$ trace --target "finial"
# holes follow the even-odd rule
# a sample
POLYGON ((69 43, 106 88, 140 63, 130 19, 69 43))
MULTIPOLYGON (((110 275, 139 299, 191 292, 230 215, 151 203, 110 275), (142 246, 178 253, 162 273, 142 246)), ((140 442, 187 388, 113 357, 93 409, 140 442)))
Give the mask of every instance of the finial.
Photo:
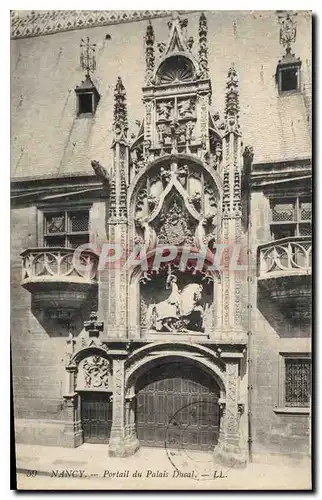
POLYGON ((230 130, 237 130, 239 127, 238 121, 239 115, 239 103, 238 76, 235 68, 233 62, 229 68, 227 81, 226 86, 225 112, 226 123, 226 127, 230 130))
POLYGON ((86 78, 90 79, 90 72, 94 72, 96 68, 95 50, 96 44, 90 44, 90 39, 88 36, 86 40, 85 41, 82 37, 80 46, 81 50, 80 61, 81 68, 86 72, 86 78))
POLYGON ((155 40, 153 27, 150 19, 146 30, 146 35, 144 38, 145 44, 146 66, 146 74, 145 76, 147 85, 148 84, 150 84, 153 76, 155 58, 154 53, 154 44, 155 40))
POLYGON ((114 129, 115 135, 117 139, 123 138, 126 139, 127 135, 128 127, 127 116, 126 93, 121 77, 118 77, 114 92, 114 129))
POLYGON ((291 54, 292 45, 296 40, 296 31, 297 23, 295 17, 297 13, 285 11, 278 11, 278 18, 280 26, 280 42, 285 48, 287 56, 291 54))
POLYGON ((207 35, 208 31, 207 20, 205 14, 201 13, 199 21, 199 67, 200 77, 205 79, 209 77, 208 58, 208 50, 207 35))

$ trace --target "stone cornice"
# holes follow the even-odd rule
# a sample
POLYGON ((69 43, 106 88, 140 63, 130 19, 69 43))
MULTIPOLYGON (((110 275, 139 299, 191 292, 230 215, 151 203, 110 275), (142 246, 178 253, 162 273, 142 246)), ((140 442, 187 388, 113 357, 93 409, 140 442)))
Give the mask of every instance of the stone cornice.
MULTIPOLYGON (((173 11, 169 10, 119 10, 115 11, 99 10, 58 10, 44 11, 40 10, 34 11, 25 11, 13 10, 11 13, 11 38, 14 39, 38 36, 79 29, 123 23, 155 18, 170 16, 173 11)), ((181 13, 196 12, 194 11, 178 11, 181 13)))

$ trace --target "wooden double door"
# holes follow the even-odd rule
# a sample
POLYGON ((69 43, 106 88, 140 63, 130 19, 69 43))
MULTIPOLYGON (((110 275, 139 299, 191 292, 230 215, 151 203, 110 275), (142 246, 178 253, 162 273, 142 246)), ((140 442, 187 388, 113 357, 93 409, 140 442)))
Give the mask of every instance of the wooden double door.
POLYGON ((108 443, 109 441, 112 423, 112 403, 110 400, 110 394, 105 392, 84 392, 81 393, 81 414, 83 433, 84 442, 95 443, 108 443))
POLYGON ((189 449, 206 450, 213 450, 218 440, 220 420, 219 403, 219 388, 215 381, 207 374, 199 370, 193 365, 176 362, 169 362, 153 369, 139 380, 137 388, 136 424, 137 428, 137 436, 141 445, 147 446, 175 448, 179 446, 189 449))

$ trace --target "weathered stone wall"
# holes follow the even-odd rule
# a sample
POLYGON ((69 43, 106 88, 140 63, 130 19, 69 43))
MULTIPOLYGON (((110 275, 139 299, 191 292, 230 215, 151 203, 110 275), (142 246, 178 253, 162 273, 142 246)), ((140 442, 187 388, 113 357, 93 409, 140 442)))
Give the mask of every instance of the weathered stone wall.
POLYGON ((253 193, 251 198, 252 216, 251 237, 253 266, 251 324, 250 352, 251 360, 249 384, 253 387, 251 398, 251 419, 253 450, 255 459, 268 460, 266 455, 275 453, 296 455, 307 454, 309 450, 309 419, 308 414, 300 414, 280 413, 276 411, 280 406, 280 397, 281 359, 280 352, 299 353, 307 353, 311 351, 310 330, 308 326, 290 325, 268 298, 259 308, 259 294, 256 276, 256 245, 270 240, 269 233, 269 206, 268 199, 261 192, 253 193))
MULTIPOLYGON (((141 90, 144 80, 144 59, 143 40, 147 21, 88 29, 12 41, 12 173, 13 177, 56 176, 91 173, 90 160, 96 158, 106 167, 111 166, 112 154, 113 90, 118 76, 122 77, 126 89, 131 131, 137 132, 134 121, 143 117, 141 90), (76 99, 74 90, 84 77, 79 65, 79 43, 88 36, 96 43, 97 69, 93 77, 101 96, 95 117, 90 119, 76 118, 76 99), (111 34, 111 40, 106 40, 106 34, 111 34)), ((279 40, 279 27, 275 13, 268 11, 247 13, 241 12, 207 12, 209 32, 209 62, 213 91, 212 111, 223 112, 226 77, 229 64, 234 61, 240 77, 240 120, 244 144, 254 145, 255 163, 309 157, 311 152, 308 127, 306 102, 302 94, 278 98, 274 77, 277 63, 283 53, 279 40)), ((21 250, 37 246, 37 212, 36 207, 13 209, 11 233, 12 242, 11 327, 15 416, 18 420, 17 433, 19 441, 58 445, 63 442, 62 429, 66 413, 62 405, 65 379, 64 360, 66 332, 57 327, 51 331, 31 310, 31 294, 21 286, 21 250)), ((251 285, 252 293, 251 355, 252 359, 252 436, 254 453, 308 452, 308 415, 276 414, 273 408, 278 406, 279 351, 305 352, 309 350, 308 331, 292 328, 284 322, 281 330, 275 328, 276 311, 271 309, 265 315, 257 309, 256 271, 254 266, 251 285)), ((298 14, 297 39, 293 50, 302 60, 303 81, 308 81, 311 55, 311 17, 306 11, 298 14)), ((268 241, 267 199, 259 193, 252 200, 252 229, 250 240, 253 251, 259 243, 268 241)), ((98 243, 106 238, 105 216, 106 207, 102 201, 93 207, 91 229, 98 243)), ((166 19, 153 19, 153 24, 157 40, 164 40, 168 33, 166 19)), ((243 325, 247 329, 247 284, 244 279, 241 292, 243 325)), ((188 31, 197 39, 198 13, 187 14, 189 20, 188 31)), ((104 318, 108 287, 105 282, 100 289, 100 318, 104 318)))
MULTIPOLYGON (((144 83, 145 60, 143 42, 147 21, 134 22, 72 31, 31 38, 12 40, 11 80, 12 122, 12 173, 14 177, 60 175, 79 172, 88 173, 92 171, 89 161, 94 158, 99 159, 103 165, 110 165, 112 158, 110 147, 112 140, 113 104, 113 92, 117 77, 121 76, 127 92, 130 131, 138 132, 135 120, 142 120, 143 112, 141 88, 144 83), (88 37, 96 44, 97 67, 93 79, 101 95, 95 118, 89 119, 77 118, 75 88, 85 78, 79 63, 81 38, 88 37), (111 35, 111 40, 106 39, 107 34, 111 35)), ((279 43, 279 25, 275 11, 236 12, 230 11, 207 11, 209 39, 209 65, 213 91, 212 111, 223 113, 226 79, 229 66, 234 61, 240 80, 240 119, 244 144, 254 145, 255 162, 286 159, 310 156, 310 144, 305 103, 302 94, 278 98, 275 80, 276 67, 285 50, 279 43)), ((310 80, 311 43, 311 14, 302 10, 297 17, 297 38, 293 48, 296 55, 301 57, 303 82, 310 80)), ((167 18, 152 19, 157 41, 166 40, 168 33, 167 18)), ((195 39, 194 50, 197 46, 199 12, 186 15, 189 21, 188 31, 195 39)))
POLYGON ((23 249, 37 247, 36 231, 37 227, 37 212, 35 207, 12 210, 11 219, 11 262, 12 266, 11 277, 11 343, 13 378, 14 404, 14 416, 20 423, 16 429, 18 440, 22 442, 32 442, 36 435, 37 442, 46 441, 50 444, 56 444, 58 423, 53 423, 53 428, 49 421, 62 421, 65 417, 62 401, 64 374, 63 360, 65 348, 65 338, 61 335, 67 335, 58 328, 54 331, 48 331, 31 311, 31 294, 21 286, 21 259, 20 254, 23 249), (23 419, 36 419, 38 424, 28 423, 23 423, 23 419))

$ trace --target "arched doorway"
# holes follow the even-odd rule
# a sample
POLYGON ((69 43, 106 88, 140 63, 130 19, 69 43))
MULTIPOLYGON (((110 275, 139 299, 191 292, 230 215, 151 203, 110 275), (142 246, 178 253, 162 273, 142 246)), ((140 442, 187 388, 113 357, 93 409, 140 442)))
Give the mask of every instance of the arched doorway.
MULTIPOLYGON (((137 396, 136 401, 136 424, 137 436, 141 446, 164 447, 169 423, 173 423, 173 418, 175 417, 181 430, 182 444, 186 449, 213 450, 218 440, 220 421, 220 415, 218 402, 220 390, 214 379, 207 373, 197 368, 195 364, 176 360, 166 362, 153 368, 139 378, 136 385, 137 396)), ((166 442, 167 447, 176 446, 170 439, 166 442)))

